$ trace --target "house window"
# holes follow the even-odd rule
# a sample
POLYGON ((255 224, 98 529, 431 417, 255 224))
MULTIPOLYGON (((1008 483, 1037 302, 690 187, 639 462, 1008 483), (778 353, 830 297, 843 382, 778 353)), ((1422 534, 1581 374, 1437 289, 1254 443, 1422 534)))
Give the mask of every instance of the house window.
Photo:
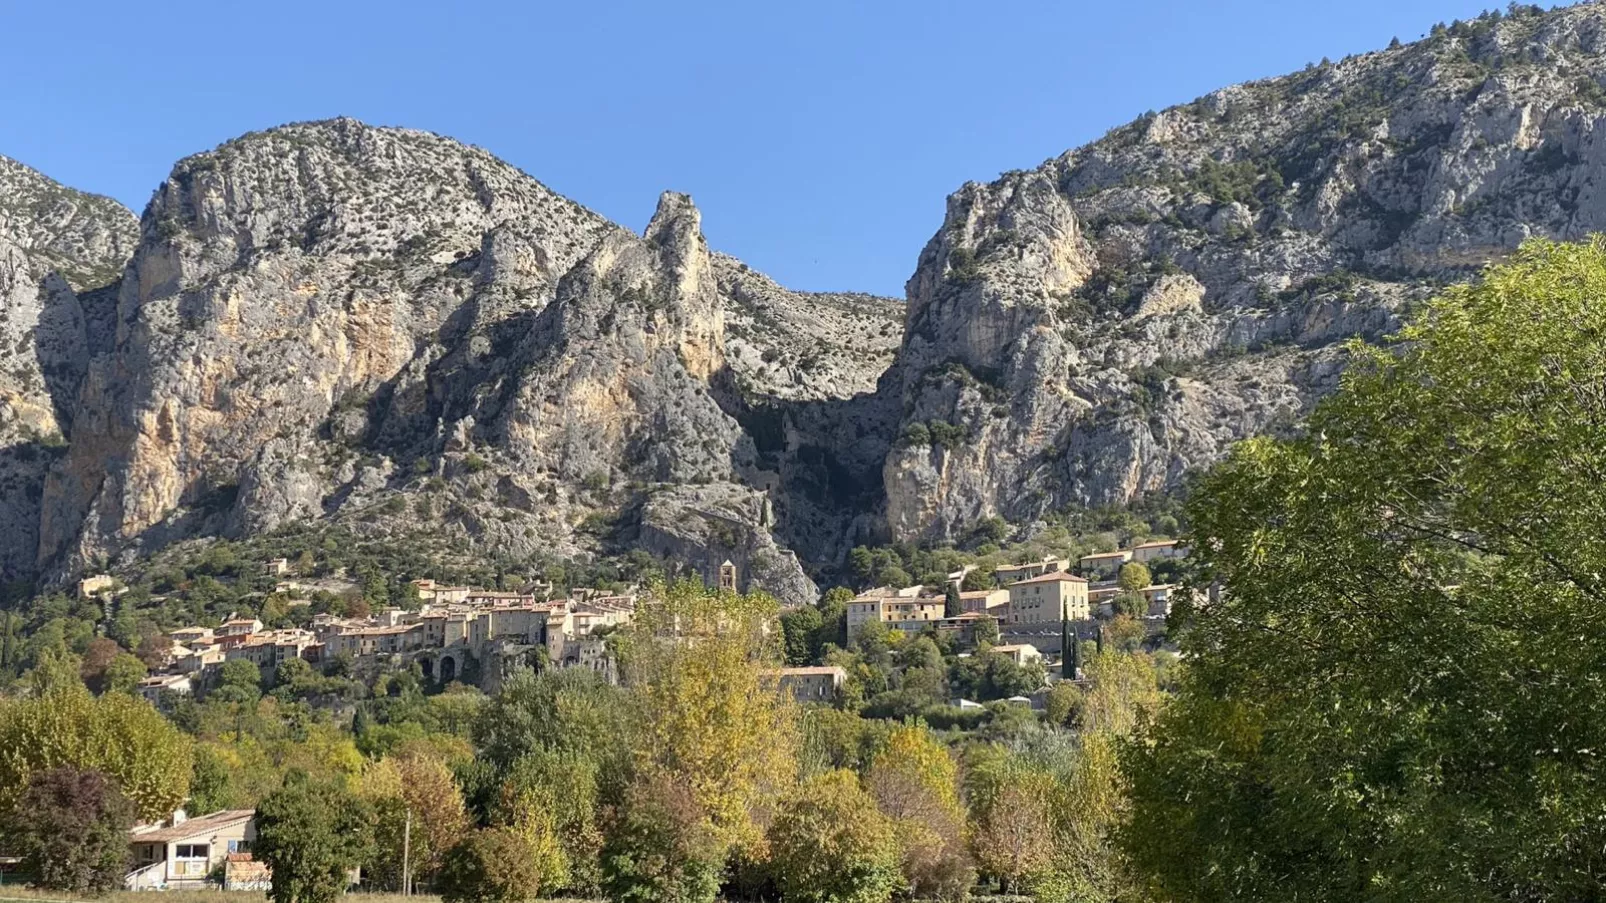
POLYGON ((250 840, 229 840, 227 843, 227 851, 230 853, 237 853, 248 852, 252 849, 250 840))
POLYGON ((184 844, 176 846, 176 858, 207 858, 209 853, 209 845, 205 844, 184 844))

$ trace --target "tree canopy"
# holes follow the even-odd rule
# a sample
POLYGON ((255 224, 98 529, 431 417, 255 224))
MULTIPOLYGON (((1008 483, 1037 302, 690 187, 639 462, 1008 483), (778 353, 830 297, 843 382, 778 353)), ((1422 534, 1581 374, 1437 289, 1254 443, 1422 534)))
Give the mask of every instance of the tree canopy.
POLYGON ((1606 877, 1606 694, 1606 536, 1598 526, 1606 516, 1606 246, 1600 239, 1576 246, 1533 241, 1477 283, 1447 291, 1385 348, 1355 344, 1341 389, 1317 408, 1302 436, 1247 441, 1205 480, 1190 502, 1194 554, 1203 576, 1226 589, 1220 601, 1179 612, 1187 661, 1176 699, 1125 759, 1135 806, 1122 843, 1151 890, 1165 899, 1436 900, 1594 899, 1606 877))

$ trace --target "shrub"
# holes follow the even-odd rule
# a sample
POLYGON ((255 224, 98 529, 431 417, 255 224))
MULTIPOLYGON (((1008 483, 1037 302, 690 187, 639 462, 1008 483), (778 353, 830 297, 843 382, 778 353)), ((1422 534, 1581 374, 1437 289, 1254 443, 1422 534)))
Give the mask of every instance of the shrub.
POLYGON ((444 903, 519 903, 537 897, 544 888, 557 886, 562 870, 561 854, 548 835, 544 843, 517 829, 509 827, 493 827, 474 832, 448 851, 444 859, 440 880, 440 890, 444 903))
POLYGON ((100 894, 120 887, 131 855, 127 835, 135 820, 135 807, 110 777, 99 771, 65 766, 32 774, 12 814, 9 835, 26 866, 45 888, 83 894, 100 894))

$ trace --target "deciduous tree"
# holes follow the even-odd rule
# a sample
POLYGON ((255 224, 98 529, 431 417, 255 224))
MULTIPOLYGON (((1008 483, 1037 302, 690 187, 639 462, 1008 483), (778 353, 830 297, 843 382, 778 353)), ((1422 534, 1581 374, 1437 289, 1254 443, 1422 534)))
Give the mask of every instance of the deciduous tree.
POLYGON ((885 903, 901 885, 898 842, 892 827, 850 771, 834 770, 811 777, 786 799, 769 832, 774 872, 786 903, 885 903))
POLYGON ((1191 546, 1201 578, 1223 582, 1221 600, 1177 613, 1187 663, 1174 701, 1126 758, 1135 807, 1122 846, 1158 896, 1172 900, 1578 900, 1598 896, 1606 870, 1606 698, 1597 689, 1606 649, 1606 478, 1606 247, 1598 237, 1581 246, 1531 242, 1476 284, 1449 290, 1386 348, 1353 344, 1342 388, 1317 407, 1301 437, 1244 442, 1190 499, 1191 546))
POLYGON ((257 838, 252 852, 272 869, 271 899, 276 903, 329 903, 338 897, 348 885, 348 874, 369 859, 371 844, 371 812, 368 806, 338 782, 313 780, 300 771, 287 774, 283 786, 261 801, 256 813, 257 838))
POLYGON ((12 849, 22 856, 24 867, 35 873, 39 884, 45 888, 79 894, 101 894, 121 886, 130 858, 128 833, 135 821, 135 808, 110 777, 99 771, 62 765, 33 773, 7 816, 5 836, 12 849))

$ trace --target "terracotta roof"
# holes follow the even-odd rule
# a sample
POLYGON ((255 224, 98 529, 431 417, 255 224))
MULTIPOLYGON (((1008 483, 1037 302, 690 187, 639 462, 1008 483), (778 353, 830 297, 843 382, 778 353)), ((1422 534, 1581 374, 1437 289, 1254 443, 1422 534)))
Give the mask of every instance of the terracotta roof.
POLYGON ((1167 541, 1162 541, 1148 542, 1134 546, 1133 549, 1141 549, 1174 546, 1181 544, 1181 540, 1169 540, 1167 541))
POLYGON ((1129 555, 1131 550, 1119 550, 1114 552, 1096 553, 1082 556, 1080 560, 1084 561, 1094 559, 1124 557, 1129 555))
POLYGON ((814 676, 835 675, 839 674, 845 677, 846 673, 844 669, 839 666, 809 666, 805 667, 790 667, 779 669, 776 673, 782 676, 814 676))
POLYGON ((206 835, 210 835, 222 829, 250 819, 255 816, 255 809, 243 809, 239 810, 224 810, 184 821, 178 824, 141 831, 136 828, 130 835, 135 842, 171 842, 206 835))
POLYGON ((386 627, 375 627, 363 628, 349 631, 344 635, 369 636, 396 635, 408 632, 419 626, 415 624, 411 625, 386 627))
POLYGON ((1026 584, 1056 582, 1072 582, 1087 583, 1087 579, 1062 571, 1051 571, 1038 576, 1024 579, 1010 584, 1012 586, 1026 584))
POLYGON ((989 590, 963 591, 959 593, 959 598, 964 599, 968 599, 985 598, 1001 590, 996 589, 989 590))

